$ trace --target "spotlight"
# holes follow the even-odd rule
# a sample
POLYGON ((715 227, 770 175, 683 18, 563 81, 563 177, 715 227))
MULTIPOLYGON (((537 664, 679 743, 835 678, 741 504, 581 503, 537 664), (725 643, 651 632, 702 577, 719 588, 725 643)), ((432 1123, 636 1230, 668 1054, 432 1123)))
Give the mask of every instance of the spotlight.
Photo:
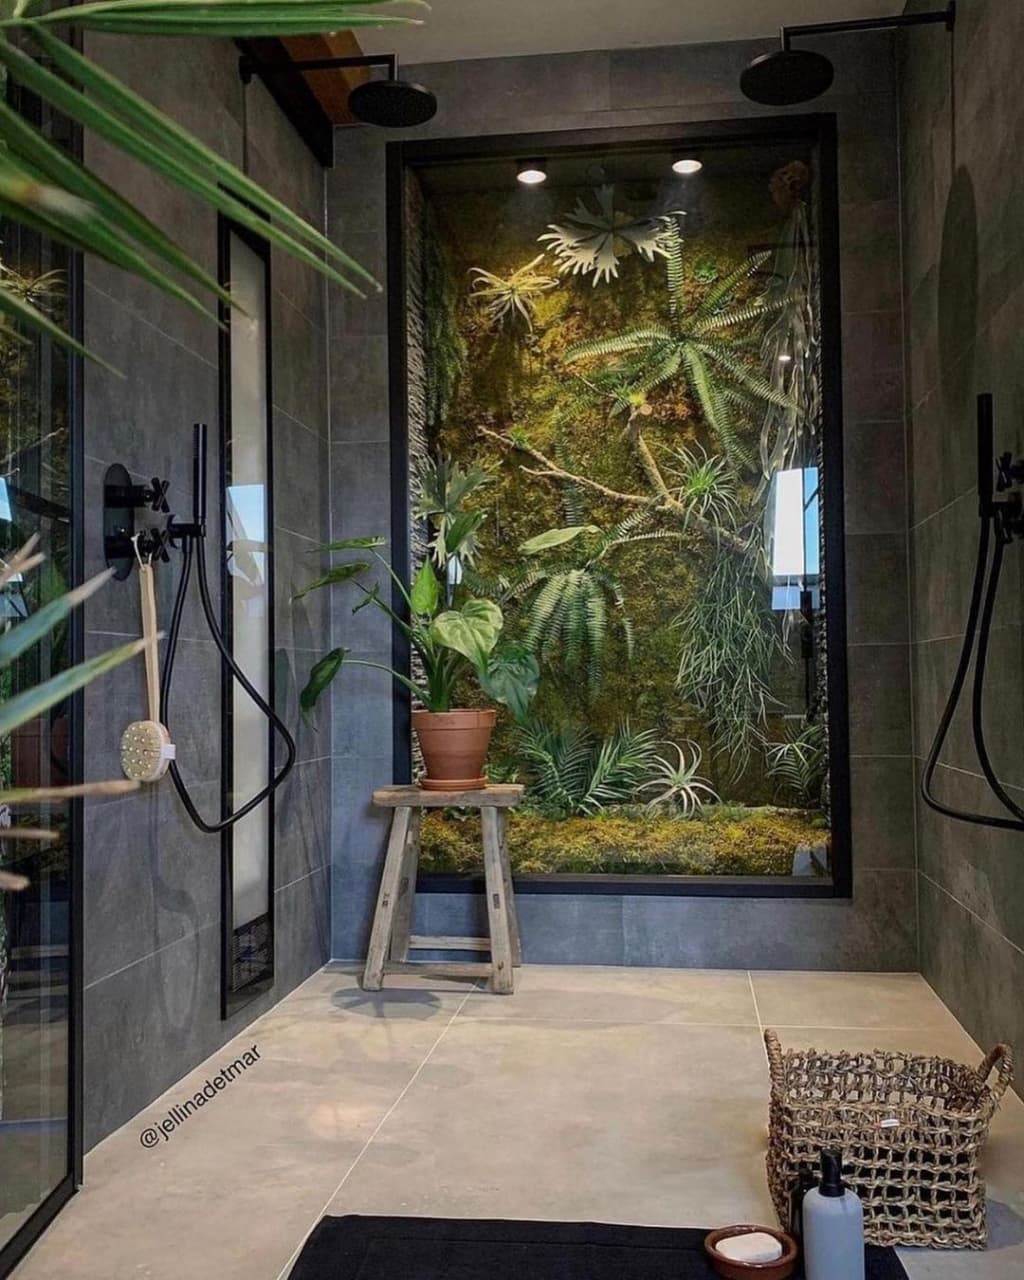
POLYGON ((685 176, 692 175, 700 172, 703 167, 702 161, 695 158, 684 157, 676 160, 672 163, 671 168, 677 174, 685 176))
POLYGON ((785 364, 792 362, 793 358, 792 354, 787 352, 783 352, 778 355, 778 362, 785 364))
POLYGON ((517 180, 525 185, 538 185, 544 182, 547 176, 543 161, 538 159, 528 159, 517 162, 517 180))

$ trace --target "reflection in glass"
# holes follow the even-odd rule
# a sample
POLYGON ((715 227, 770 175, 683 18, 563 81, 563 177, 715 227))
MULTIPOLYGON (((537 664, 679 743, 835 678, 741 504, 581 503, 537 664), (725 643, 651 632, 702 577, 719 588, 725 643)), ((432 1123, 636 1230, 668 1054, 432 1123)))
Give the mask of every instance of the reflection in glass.
MULTIPOLYGON (((69 816, 67 803, 0 807, 0 867, 27 876, 30 887, 18 893, 0 891, 0 1247, 4 1246, 69 1172, 68 1100, 69 1096, 70 875, 69 816), (13 825, 57 829, 60 838, 44 844, 2 838, 13 825)), ((68 589, 71 571, 71 533, 68 395, 69 359, 33 333, 22 339, 6 326, 0 333, 0 556, 7 558, 35 533, 46 556, 44 564, 10 581, 0 597, 0 626, 34 612, 68 589)), ((62 703, 14 731, 0 746, 0 787, 38 787, 69 783, 70 705, 62 703)), ((34 234, 4 221, 0 223, 0 267, 8 284, 66 326, 67 253, 34 234)), ((70 628, 65 624, 0 673, 0 695, 4 700, 66 668, 72 661, 70 628)))
MULTIPOLYGON (((408 410, 413 507, 431 454, 488 472, 467 505, 486 516, 464 588, 499 603, 514 640, 536 653, 543 676, 527 721, 501 715, 489 762, 491 778, 526 783, 526 804, 513 815, 510 845, 518 873, 829 878, 831 870, 830 768, 828 733, 824 533, 830 518, 824 444, 820 243, 821 165, 816 136, 798 128, 700 147, 701 165, 683 174, 673 166, 681 150, 669 142, 559 150, 546 157, 544 187, 524 190, 504 157, 416 161, 407 171, 408 410)), ((438 812, 423 822, 424 869, 437 873, 476 870, 472 823, 438 812)), ((410 530, 413 572, 426 553, 422 528, 410 530)))

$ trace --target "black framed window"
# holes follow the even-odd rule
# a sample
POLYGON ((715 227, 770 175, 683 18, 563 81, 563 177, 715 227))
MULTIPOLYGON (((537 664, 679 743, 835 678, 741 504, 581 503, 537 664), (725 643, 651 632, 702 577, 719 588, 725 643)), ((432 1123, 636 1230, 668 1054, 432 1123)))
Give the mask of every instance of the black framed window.
MULTIPOLYGON (((411 577, 424 553, 422 531, 410 520, 423 458, 439 456, 489 474, 471 504, 485 514, 478 555, 466 576, 473 591, 499 601, 515 639, 537 651, 544 673, 528 724, 501 719, 488 762, 492 779, 524 781, 528 800, 513 818, 511 843, 520 890, 834 896, 851 890, 834 117, 808 117, 389 145, 391 376, 395 563, 411 577), (516 181, 524 155, 547 175, 543 184, 516 181)), ((423 888, 476 888, 471 821, 439 812, 423 830, 423 888)), ((415 771, 403 691, 394 742, 396 777, 415 771)), ((398 664, 410 660, 396 634, 398 664)))
MULTIPOLYGON (((236 661, 262 697, 273 706, 274 607, 272 533, 271 293, 270 254, 267 242, 222 218, 219 225, 220 278, 240 307, 222 315, 226 325, 221 344, 221 431, 224 519, 223 630, 236 661)), ((224 1018, 272 985, 274 974, 274 801, 273 796, 223 832, 223 1014, 224 1018)), ((266 785, 274 760, 274 735, 270 721, 226 669, 223 678, 223 816, 237 811, 266 785)))

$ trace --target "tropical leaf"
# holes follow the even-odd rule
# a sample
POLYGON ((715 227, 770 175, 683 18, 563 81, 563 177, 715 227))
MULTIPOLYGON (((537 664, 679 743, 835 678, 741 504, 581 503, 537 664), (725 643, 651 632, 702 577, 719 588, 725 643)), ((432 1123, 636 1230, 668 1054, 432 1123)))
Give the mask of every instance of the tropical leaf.
POLYGON ((478 673, 486 668, 488 656, 494 648, 503 624, 502 610, 492 601, 480 599, 469 599, 457 610, 443 612, 433 619, 429 629, 430 637, 444 647, 453 650, 469 660, 478 673))
POLYGON ((526 649, 516 646, 509 646, 491 654, 483 671, 479 673, 480 685, 486 695, 498 703, 507 707, 517 721, 524 722, 539 684, 540 671, 536 656, 526 649))
POLYGON ((429 561, 424 561, 419 570, 413 583, 410 593, 411 607, 413 612, 420 615, 433 616, 441 599, 441 589, 435 571, 429 561))
POLYGON ((552 529, 524 541, 519 548, 522 553, 532 555, 569 543, 584 534, 597 534, 602 532, 596 525, 580 525, 552 529))
POLYGON ((359 560, 333 566, 319 577, 292 595, 292 601, 298 601, 313 591, 324 587, 336 585, 354 578, 371 568, 369 562, 359 560))
POLYGON ((63 701, 101 675, 142 652, 148 642, 140 639, 117 647, 49 678, 37 686, 25 690, 0 704, 0 738, 5 737, 18 727, 63 701))
POLYGON ((114 570, 106 570, 79 587, 59 596, 24 620, 15 624, 0 637, 0 670, 7 668, 20 656, 47 635, 76 608, 112 577, 114 570))

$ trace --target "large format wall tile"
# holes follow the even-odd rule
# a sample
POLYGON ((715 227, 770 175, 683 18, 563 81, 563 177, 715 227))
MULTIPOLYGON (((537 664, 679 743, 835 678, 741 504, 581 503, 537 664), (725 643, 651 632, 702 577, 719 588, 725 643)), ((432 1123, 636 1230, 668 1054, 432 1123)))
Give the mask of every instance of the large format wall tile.
MULTIPOLYGON (((1024 309, 1024 259, 1020 251, 1021 166, 1016 162, 1024 132, 1021 95, 1006 91, 1016 75, 1024 8, 998 0, 961 0, 952 59, 932 42, 907 39, 904 46, 902 111, 904 272, 910 403, 912 612, 915 744, 918 757, 927 753, 950 688, 965 629, 978 538, 975 394, 987 390, 994 394, 997 451, 1021 449, 1020 419, 1024 401, 1018 353, 1024 309)), ((918 801, 919 914, 923 973, 978 1040, 1020 1039, 1024 1028, 1021 1012, 1024 876, 1020 834, 952 821, 918 801)), ((1015 803, 1024 809, 1024 758, 1020 730, 1024 708, 1024 649, 1021 642, 1021 547, 1010 546, 989 649, 983 721, 994 770, 1015 803)), ((984 780, 971 730, 969 683, 935 777, 935 792, 952 807, 976 813, 1006 816, 984 780)))
MULTIPOLYGON (((290 593, 315 573, 318 558, 307 553, 329 537, 325 287, 312 270, 285 262, 275 253, 272 264, 277 583, 275 676, 278 708, 295 729, 301 765, 277 795, 276 987, 226 1022, 220 1019, 221 856, 219 837, 202 834, 190 824, 168 780, 127 798, 88 801, 84 850, 86 931, 85 1063, 86 1137, 90 1145, 122 1123, 322 963, 329 953, 330 716, 299 725, 297 694, 315 654, 328 648, 330 624, 323 600, 293 609, 290 593)), ((87 570, 103 566, 99 495, 106 465, 122 461, 140 483, 156 475, 170 479, 170 505, 182 518, 191 515, 193 422, 209 424, 210 544, 206 549, 215 609, 220 608, 218 334, 216 325, 136 280, 89 261, 84 302, 86 342, 126 375, 122 380, 87 362, 85 373, 85 544, 87 570)), ((245 111, 235 52, 229 41, 109 40, 88 36, 89 45, 145 94, 237 164, 243 161, 243 125, 247 122, 251 171, 320 225, 323 219, 323 173, 258 83, 250 88, 245 111)), ((203 814, 214 818, 220 812, 221 666, 200 611, 195 581, 185 610, 170 715, 180 766, 203 814)), ((89 136, 87 161, 165 226, 211 271, 216 270, 217 218, 89 136)), ((87 777, 119 776, 118 743, 124 726, 144 713, 144 686, 141 660, 86 690, 87 777)), ((87 653, 99 652, 138 632, 138 585, 135 579, 106 586, 86 607, 87 653)), ((179 570, 179 556, 157 570, 159 621, 166 626, 179 570)))

